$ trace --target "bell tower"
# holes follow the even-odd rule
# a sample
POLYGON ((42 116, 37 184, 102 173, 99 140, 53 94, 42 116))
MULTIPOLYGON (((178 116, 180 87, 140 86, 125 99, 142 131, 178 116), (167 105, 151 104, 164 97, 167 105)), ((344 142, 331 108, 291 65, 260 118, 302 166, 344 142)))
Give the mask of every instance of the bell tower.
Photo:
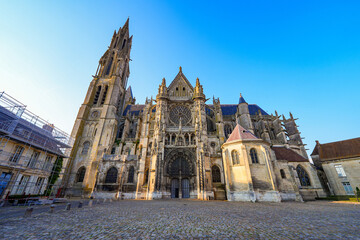
POLYGON ((80 195, 89 196, 94 189, 96 181, 98 168, 103 156, 111 147, 116 137, 119 120, 123 112, 127 82, 130 73, 129 68, 129 64, 132 39, 129 35, 129 18, 123 27, 114 32, 110 45, 106 51, 100 59, 97 70, 89 87, 84 101, 79 110, 71 135, 75 141, 70 157, 67 178, 67 193, 76 196, 80 195))

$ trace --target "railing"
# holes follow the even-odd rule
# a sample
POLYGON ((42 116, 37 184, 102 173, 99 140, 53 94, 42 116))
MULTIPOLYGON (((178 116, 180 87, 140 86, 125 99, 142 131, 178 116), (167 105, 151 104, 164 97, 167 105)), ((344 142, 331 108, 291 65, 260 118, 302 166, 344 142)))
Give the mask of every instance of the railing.
MULTIPOLYGON (((46 162, 45 159, 38 159, 33 162, 28 162, 33 159, 30 158, 32 157, 25 156, 21 156, 15 159, 15 161, 10 161, 13 155, 13 153, 7 152, 2 151, 1 153, 0 151, 0 166, 9 167, 17 169, 26 170, 32 170, 43 171, 47 173, 51 172, 53 167, 53 163, 46 162)), ((52 162, 56 161, 52 160, 52 162)))

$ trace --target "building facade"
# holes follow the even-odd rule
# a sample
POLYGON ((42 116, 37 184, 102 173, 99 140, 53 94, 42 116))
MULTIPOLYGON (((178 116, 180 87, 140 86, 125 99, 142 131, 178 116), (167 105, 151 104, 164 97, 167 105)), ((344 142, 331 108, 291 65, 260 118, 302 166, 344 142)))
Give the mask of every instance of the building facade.
POLYGON ((213 98, 211 104, 206 97, 198 78, 193 86, 183 73, 182 67, 169 85, 162 79, 155 99, 146 99, 145 104, 137 104, 130 87, 126 88, 129 75, 129 63, 132 38, 129 34, 129 19, 124 26, 114 33, 110 46, 100 60, 98 69, 90 85, 84 102, 79 111, 72 134, 75 139, 69 169, 67 194, 75 196, 116 197, 143 199, 175 198, 220 199, 254 201, 277 201, 311 199, 324 194, 315 170, 308 160, 304 145, 293 116, 287 117, 267 113, 256 104, 248 104, 241 95, 237 104, 221 104, 219 98, 213 98), (251 139, 231 139, 230 134, 236 135, 236 131, 245 131, 251 139), (246 178, 246 185, 242 184, 246 178))
MULTIPOLYGON (((69 135, 54 126, 26 109, 26 106, 21 103, 4 92, 0 92, 0 195, 2 199, 16 195, 42 195, 49 184, 49 180, 54 174, 54 163, 61 164, 57 169, 62 169, 62 163, 67 162, 62 159, 67 157, 65 153, 67 149, 71 148, 71 140, 69 135)), ((53 186, 56 184, 51 182, 51 189, 56 192, 61 185, 53 186)), ((62 177, 59 170, 56 179, 62 177)), ((50 190, 48 194, 52 194, 50 190)))
POLYGON ((311 155, 315 165, 318 170, 318 174, 325 188, 330 195, 342 196, 345 195, 354 195, 355 193, 356 187, 360 188, 360 138, 350 139, 341 141, 321 144, 316 140, 316 145, 311 155))

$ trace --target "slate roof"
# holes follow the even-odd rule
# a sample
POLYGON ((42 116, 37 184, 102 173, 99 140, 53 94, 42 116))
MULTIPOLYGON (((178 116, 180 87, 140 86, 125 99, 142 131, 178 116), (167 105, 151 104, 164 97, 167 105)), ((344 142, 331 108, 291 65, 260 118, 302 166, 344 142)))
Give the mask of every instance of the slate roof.
POLYGON ((226 143, 238 140, 260 140, 256 136, 249 131, 242 127, 241 125, 237 124, 236 126, 230 135, 226 143))
POLYGON ((347 158, 360 157, 360 138, 353 138, 355 139, 351 139, 340 141, 323 144, 317 143, 311 155, 319 155, 320 160, 322 161, 347 158))
POLYGON ((272 147, 272 149, 275 153, 277 161, 278 160, 286 160, 289 162, 309 162, 308 160, 291 149, 284 147, 272 147))
MULTIPOLYGON (((230 115, 234 115, 236 113, 238 104, 222 104, 221 107, 222 112, 224 116, 230 115)), ((130 111, 130 113, 135 115, 138 116, 140 112, 145 106, 146 105, 135 104, 137 105, 128 105, 125 109, 123 115, 124 116, 126 116, 127 112, 130 111)), ((258 105, 254 104, 249 104, 248 106, 250 115, 256 115, 260 109, 262 115, 270 115, 267 113, 261 108, 258 105)), ((208 105, 212 107, 214 106, 212 105, 208 105)))
POLYGON ((243 103, 247 103, 246 102, 242 95, 240 93, 239 104, 243 103))
MULTIPOLYGON (((221 108, 223 115, 233 115, 236 113, 238 104, 223 104, 222 103, 221 108)), ((262 115, 270 115, 267 113, 261 108, 257 105, 255 104, 248 104, 249 111, 250 115, 256 115, 260 109, 262 115)), ((211 104, 210 106, 212 106, 211 104)))

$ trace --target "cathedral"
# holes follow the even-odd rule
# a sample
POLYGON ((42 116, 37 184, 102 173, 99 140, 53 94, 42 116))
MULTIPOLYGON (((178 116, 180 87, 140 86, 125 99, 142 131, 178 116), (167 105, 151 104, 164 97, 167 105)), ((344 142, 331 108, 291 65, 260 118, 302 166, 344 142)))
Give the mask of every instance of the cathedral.
POLYGON ((90 83, 85 99, 79 110, 71 135, 75 140, 70 156, 66 181, 66 195, 100 198, 143 199, 172 199, 187 198, 203 200, 256 201, 303 201, 325 196, 325 192, 314 167, 309 161, 302 139, 294 118, 291 113, 289 117, 279 116, 277 112, 269 114, 256 104, 249 104, 241 94, 236 104, 221 104, 219 98, 207 99, 204 93, 202 83, 206 88, 206 80, 201 81, 197 78, 194 85, 186 77, 181 67, 172 81, 160 80, 156 99, 147 98, 144 104, 138 104, 128 84, 130 55, 133 37, 129 35, 129 18, 123 27, 114 33, 109 47, 100 59, 97 71, 90 83))

